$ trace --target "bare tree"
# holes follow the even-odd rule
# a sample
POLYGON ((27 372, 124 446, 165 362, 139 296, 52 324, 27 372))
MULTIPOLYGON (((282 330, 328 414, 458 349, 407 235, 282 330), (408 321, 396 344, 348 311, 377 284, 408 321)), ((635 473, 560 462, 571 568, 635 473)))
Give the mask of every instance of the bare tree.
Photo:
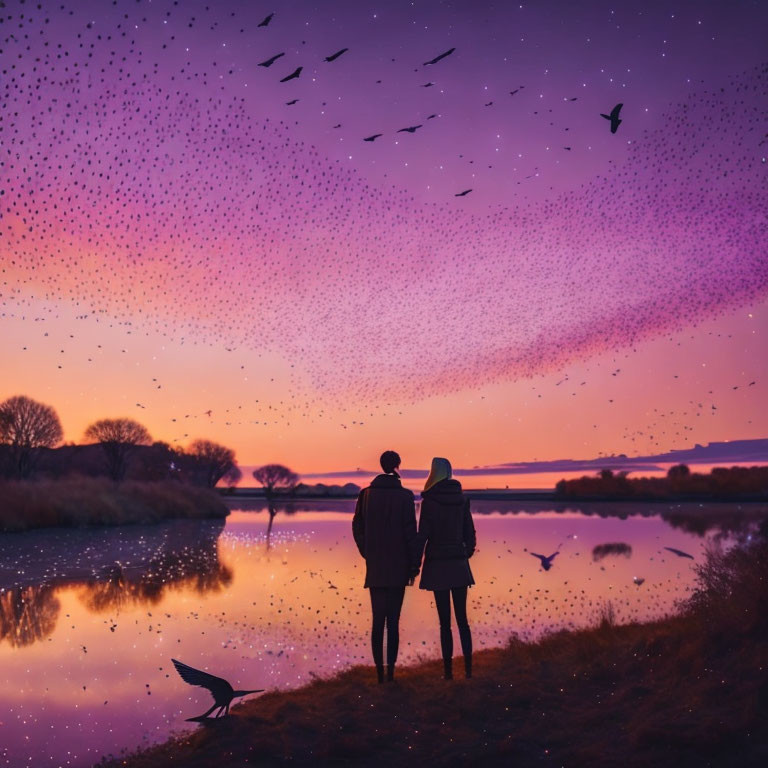
POLYGON ((88 427, 85 432, 85 438, 101 444, 104 451, 109 476, 116 482, 122 480, 125 474, 129 457, 135 450, 138 445, 147 445, 151 443, 151 436, 145 427, 132 419, 124 418, 104 419, 95 422, 88 427))
POLYGON ((290 490, 297 484, 299 477, 287 467, 279 464, 267 464, 253 471, 253 476, 264 488, 266 497, 271 499, 276 489, 290 490))
POLYGON ((195 460, 202 473, 205 484, 212 489, 221 479, 225 479, 236 482, 242 474, 236 464, 234 451, 210 440, 196 439, 189 447, 188 452, 195 460))
POLYGON ((33 473, 41 448, 52 448, 62 440, 63 432, 58 416, 52 407, 38 402, 26 396, 13 396, 0 403, 0 442, 9 445, 12 474, 21 479, 26 478, 33 473))

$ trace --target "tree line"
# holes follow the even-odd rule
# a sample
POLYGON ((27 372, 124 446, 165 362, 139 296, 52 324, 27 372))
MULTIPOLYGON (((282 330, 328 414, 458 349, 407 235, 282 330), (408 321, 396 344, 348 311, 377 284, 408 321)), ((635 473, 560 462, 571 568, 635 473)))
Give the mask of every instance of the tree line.
POLYGON ((626 470, 615 473, 609 469, 603 469, 595 476, 588 476, 567 480, 560 480, 556 485, 556 495, 561 498, 570 499, 612 498, 619 499, 673 499, 678 497, 725 498, 768 498, 768 466, 754 466, 714 467, 708 474, 692 472, 686 464, 679 464, 669 468, 665 477, 629 477, 626 470))
MULTIPOLYGON (((119 484, 130 471, 135 478, 145 480, 173 479, 212 488, 222 481, 233 487, 242 477, 234 450, 208 439, 195 439, 185 448, 173 447, 163 441, 154 441, 145 426, 130 418, 106 418, 95 421, 86 428, 83 437, 86 444, 61 446, 63 431, 59 417, 54 408, 23 395, 6 398, 0 405, 0 477, 19 480, 30 480, 38 474, 58 476, 74 472, 105 475, 119 484), (98 448, 100 459, 95 466, 93 452, 87 452, 94 447, 98 448)), ((288 489, 298 483, 298 477, 288 468, 277 463, 257 468, 252 474, 270 496, 278 488, 288 489)))

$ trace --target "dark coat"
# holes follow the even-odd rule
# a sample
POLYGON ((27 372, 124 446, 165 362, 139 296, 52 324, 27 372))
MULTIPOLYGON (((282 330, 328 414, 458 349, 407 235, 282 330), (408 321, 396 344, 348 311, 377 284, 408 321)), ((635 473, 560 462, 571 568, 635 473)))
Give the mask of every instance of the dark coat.
POLYGON ((439 590, 470 586, 475 583, 468 561, 476 548, 476 536, 468 498, 463 495, 461 484, 452 477, 441 481, 422 493, 418 538, 419 551, 426 545, 420 588, 427 590, 439 590))
POLYGON ((418 573, 420 556, 417 550, 417 534, 414 496, 412 492, 402 487, 399 477, 383 474, 374 478, 369 487, 362 490, 358 498, 352 525, 355 542, 366 563, 365 587, 405 587, 410 578, 418 573))

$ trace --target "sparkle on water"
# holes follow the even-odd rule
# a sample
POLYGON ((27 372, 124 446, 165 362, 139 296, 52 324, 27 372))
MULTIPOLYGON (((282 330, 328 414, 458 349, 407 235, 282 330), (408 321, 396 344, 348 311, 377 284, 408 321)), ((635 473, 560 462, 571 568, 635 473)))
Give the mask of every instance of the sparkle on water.
MULTIPOLYGON (((0 726, 0 765, 89 765, 102 755, 164 740, 173 730, 192 728, 184 719, 204 712, 210 704, 207 692, 187 686, 172 669, 171 657, 227 678, 235 687, 292 688, 358 663, 369 664, 369 603, 363 583, 363 565, 350 535, 352 502, 295 503, 278 508, 268 535, 270 517, 261 502, 242 502, 225 522, 177 522, 151 527, 71 531, 52 530, 0 536, 0 679, 7 705, 0 726)), ((609 505, 555 510, 549 504, 481 501, 473 504, 479 547, 471 562, 477 584, 470 591, 470 617, 476 649, 503 645, 513 632, 531 639, 550 629, 594 624, 608 601, 621 622, 662 616, 688 595, 707 544, 749 535, 751 520, 768 512, 760 506, 752 515, 734 505, 609 505), (530 552, 548 555, 561 549, 548 572, 530 552), (621 546, 595 560, 594 548, 610 543, 621 546), (693 561, 663 549, 668 546, 694 555, 693 561)), ((401 622, 401 663, 439 656, 438 624, 430 592, 408 589, 401 622)))

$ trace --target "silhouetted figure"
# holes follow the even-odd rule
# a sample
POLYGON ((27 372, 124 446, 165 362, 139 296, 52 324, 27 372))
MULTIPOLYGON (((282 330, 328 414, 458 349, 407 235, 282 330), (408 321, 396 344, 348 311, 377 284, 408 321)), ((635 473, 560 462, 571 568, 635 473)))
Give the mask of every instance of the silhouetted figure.
POLYGON ((609 115, 607 114, 601 113, 602 117, 610 121, 610 127, 611 133, 615 134, 618 128, 622 121, 619 117, 619 114, 623 105, 622 103, 618 103, 613 109, 609 115))
POLYGON ((366 563, 366 576, 364 586, 369 589, 372 609, 371 645, 379 683, 384 681, 384 661, 383 646, 385 625, 387 632, 387 680, 393 680, 399 645, 399 619, 406 585, 411 585, 418 572, 417 532, 413 492, 402 487, 398 471, 401 459, 395 451, 386 451, 379 457, 383 473, 379 475, 359 494, 352 525, 355 542, 366 563))
POLYGON ((263 692, 264 689, 244 690, 234 690, 226 680, 196 669, 174 659, 171 659, 177 671, 184 681, 191 685, 198 686, 208 689, 214 697, 214 705, 207 711, 201 715, 189 719, 189 721, 200 721, 208 717, 211 712, 218 708, 218 712, 215 717, 219 717, 223 713, 228 715, 231 702, 235 698, 244 696, 252 693, 263 692))
POLYGON ((452 679, 453 638, 451 624, 451 602, 452 598, 465 666, 466 677, 472 677, 472 639, 466 611, 467 589, 475 583, 468 561, 476 548, 476 536, 468 498, 463 495, 461 484, 453 478, 450 462, 446 459, 437 457, 432 460, 431 471, 422 494, 418 539, 418 555, 426 545, 420 588, 433 591, 440 625, 440 637, 445 679, 452 679))
POLYGON ((531 552, 530 554, 535 557, 539 559, 541 563, 541 567, 546 571, 550 570, 552 566, 554 558, 559 554, 559 550, 548 556, 544 556, 536 553, 531 552))

